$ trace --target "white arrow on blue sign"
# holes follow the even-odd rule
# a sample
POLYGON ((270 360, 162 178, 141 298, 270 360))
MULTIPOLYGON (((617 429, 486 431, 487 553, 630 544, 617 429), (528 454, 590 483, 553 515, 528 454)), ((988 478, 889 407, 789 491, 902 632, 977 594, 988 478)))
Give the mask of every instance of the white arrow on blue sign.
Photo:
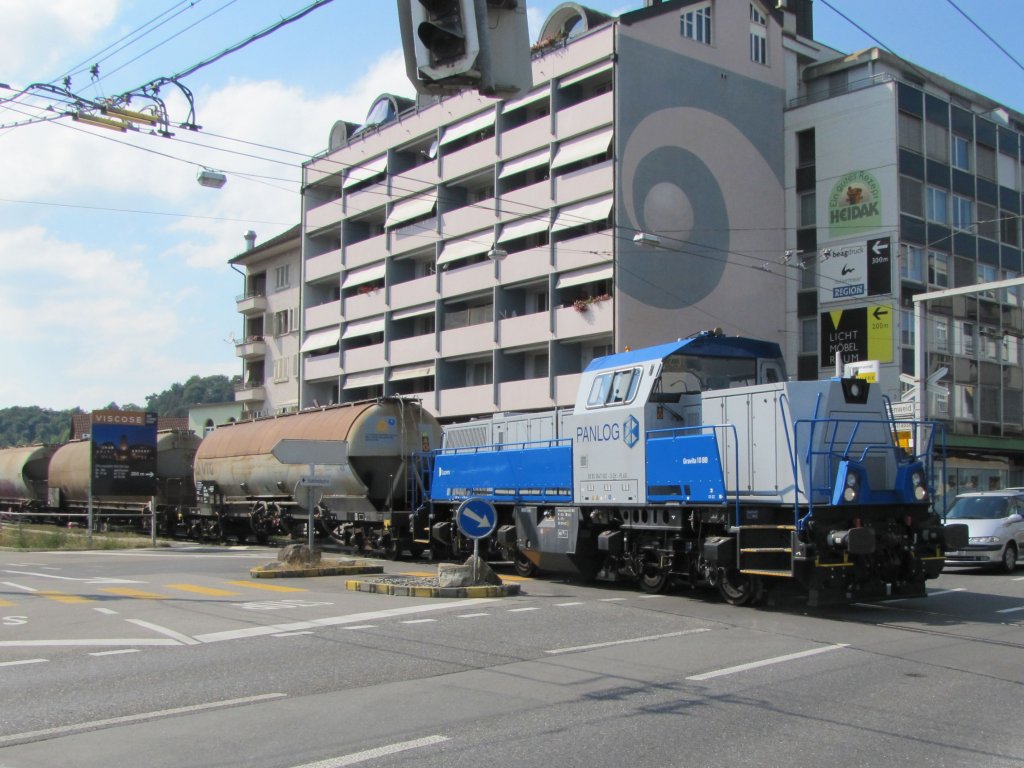
POLYGON ((456 511, 456 522, 461 532, 466 536, 472 539, 480 539, 485 538, 493 532, 497 523, 497 514, 493 505, 485 499, 477 498, 471 498, 462 502, 456 511))

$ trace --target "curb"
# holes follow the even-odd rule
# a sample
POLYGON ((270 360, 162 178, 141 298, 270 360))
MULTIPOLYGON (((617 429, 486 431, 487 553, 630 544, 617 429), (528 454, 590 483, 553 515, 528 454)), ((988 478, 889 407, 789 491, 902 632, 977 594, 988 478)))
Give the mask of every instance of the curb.
POLYGON ((250 577, 255 578, 273 578, 326 576, 372 574, 383 574, 383 566, 377 565, 371 565, 359 562, 354 562, 349 564, 321 566, 302 568, 276 568, 268 566, 258 566, 250 569, 250 577))
POLYGON ((346 590, 389 595, 426 598, 493 598, 513 596, 520 593, 521 584, 512 584, 459 587, 441 587, 392 584, 372 581, 350 580, 346 582, 346 590))

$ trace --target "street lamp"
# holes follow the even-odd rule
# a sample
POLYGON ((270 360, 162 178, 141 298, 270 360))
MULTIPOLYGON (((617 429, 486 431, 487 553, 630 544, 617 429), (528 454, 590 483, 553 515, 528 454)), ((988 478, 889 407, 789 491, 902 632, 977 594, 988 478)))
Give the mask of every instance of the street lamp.
POLYGON ((226 183, 226 175, 220 172, 205 168, 202 168, 197 175, 197 180, 200 186, 217 189, 221 189, 226 183))

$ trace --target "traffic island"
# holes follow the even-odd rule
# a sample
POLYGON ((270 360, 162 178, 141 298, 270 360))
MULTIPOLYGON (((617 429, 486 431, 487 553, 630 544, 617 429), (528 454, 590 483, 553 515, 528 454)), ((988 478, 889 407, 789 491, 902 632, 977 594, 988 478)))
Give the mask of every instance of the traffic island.
POLYGON ((512 596, 520 594, 520 584, 504 584, 484 560, 472 557, 464 564, 442 564, 438 566, 438 577, 402 575, 389 575, 365 579, 346 581, 347 590, 399 596, 433 598, 491 598, 512 596))
POLYGON ((249 569, 252 578, 272 578, 378 574, 383 574, 383 566, 374 564, 369 561, 356 559, 326 561, 321 559, 321 553, 302 544, 291 544, 280 550, 276 561, 249 569))

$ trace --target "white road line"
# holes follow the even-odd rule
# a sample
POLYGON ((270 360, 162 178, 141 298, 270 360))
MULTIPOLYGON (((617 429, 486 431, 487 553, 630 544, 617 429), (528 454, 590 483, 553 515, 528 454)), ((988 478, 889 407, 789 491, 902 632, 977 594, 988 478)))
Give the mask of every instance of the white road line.
POLYGON ((78 582, 83 582, 89 584, 141 584, 146 582, 116 578, 100 577, 87 577, 89 578, 63 576, 55 574, 50 574, 33 572, 6 570, 5 573, 20 575, 26 575, 45 578, 78 582))
POLYGON ((1011 580, 1013 581, 1024 581, 1024 577, 1016 577, 1011 580))
POLYGON ((347 629, 356 630, 361 629, 365 629, 376 628, 377 625, 369 624, 365 624, 361 625, 357 625, 344 627, 347 629))
POLYGON ((194 639, 202 643, 210 643, 277 634, 277 633, 324 627, 358 624, 385 618, 391 618, 441 610, 459 609, 493 602, 498 598, 476 598, 429 605, 414 605, 397 608, 283 624, 263 626, 195 635, 194 639))
POLYGON ((139 652, 139 649, 135 648, 128 649, 123 649, 106 651, 96 652, 89 652, 88 655, 97 657, 115 655, 135 653, 139 652))
POLYGON ((280 638, 289 637, 307 635, 313 634, 312 630, 305 630, 303 631, 278 633, 271 636, 280 638))
POLYGON ((103 614, 110 615, 117 615, 117 611, 108 608, 100 607, 95 607, 94 610, 103 614))
POLYGON ((599 599, 600 602, 613 602, 624 601, 627 599, 623 597, 616 597, 610 598, 599 599))
POLYGON ((664 597, 664 595, 658 594, 649 594, 647 595, 641 595, 636 599, 655 599, 664 597))
POLYGON ((406 624, 412 624, 433 623, 438 620, 431 618, 426 618, 424 619, 404 620, 399 623, 406 624))
POLYGON ((996 611, 996 613, 1005 614, 1017 612, 1024 611, 1024 605, 1019 607, 1009 608, 996 611))
POLYGON ((128 619, 127 621, 141 627, 149 629, 174 639, 183 644, 190 645, 197 645, 201 642, 189 636, 171 629, 146 621, 135 619, 128 619))
POLYGON ((4 744, 22 741, 37 740, 44 737, 62 735, 115 725, 138 722, 183 714, 188 714, 213 709, 230 707, 242 704, 248 704, 286 697, 286 693, 270 693, 253 696, 219 701, 150 712, 105 719, 14 734, 0 736, 0 744, 4 744))
POLYGON ((581 605, 584 603, 581 601, 573 601, 575 602, 570 602, 554 604, 556 608, 557 607, 567 607, 581 605))
POLYGON ((481 612, 479 613, 474 613, 458 615, 456 618, 470 618, 485 617, 491 615, 486 612, 481 612))
POLYGON ((535 606, 531 606, 525 607, 520 608, 510 609, 506 612, 527 612, 532 611, 539 610, 539 607, 535 606))
POLYGON ((338 757, 301 765, 293 768, 342 768, 382 757, 417 748, 429 746, 446 742, 449 738, 438 735, 434 735, 415 740, 397 743, 338 757))
POLYGON ((39 590, 26 586, 11 582, 0 582, 0 584, 25 591, 30 593, 34 593, 39 590))
POLYGON ((686 680, 695 681, 701 681, 728 675, 798 659, 816 655, 848 647, 848 644, 838 644, 795 653, 721 669, 687 677, 686 680))
POLYGON ((0 641, 0 648, 33 647, 86 647, 137 646, 177 646, 182 643, 174 639, 168 638, 88 638, 84 639, 58 639, 7 641, 0 641))
POLYGON ((649 636, 597 643, 579 646, 563 648, 545 651, 546 654, 554 655, 584 651, 607 647, 651 641, 669 638, 685 636, 710 631, 710 628, 700 628, 698 629, 688 630, 649 636))
POLYGON ((6 662, 0 662, 0 667, 18 666, 23 665, 42 663, 48 662, 48 659, 37 658, 35 659, 30 659, 6 662))

